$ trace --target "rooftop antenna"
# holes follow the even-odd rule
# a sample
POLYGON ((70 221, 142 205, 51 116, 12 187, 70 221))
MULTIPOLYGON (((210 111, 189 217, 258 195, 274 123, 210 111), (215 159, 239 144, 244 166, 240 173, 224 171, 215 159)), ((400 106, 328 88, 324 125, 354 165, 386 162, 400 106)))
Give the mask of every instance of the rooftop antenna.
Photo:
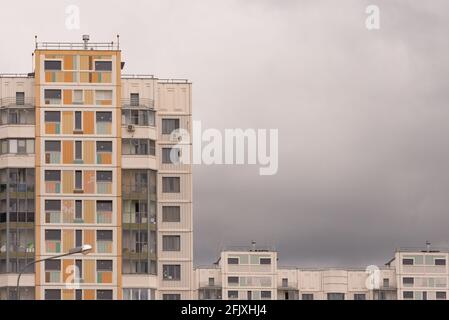
POLYGON ((254 240, 251 241, 252 251, 256 251, 256 241, 254 240))
POLYGON ((120 49, 120 36, 121 35, 117 34, 117 49, 120 49))
POLYGON ((38 46, 37 39, 37 35, 35 35, 35 47, 37 50, 38 46))
POLYGON ((83 35, 84 47, 85 50, 89 49, 88 48, 88 41, 90 40, 90 36, 88 35, 83 35))
POLYGON ((431 244, 429 241, 426 241, 426 246, 427 252, 430 252, 430 248, 431 244))

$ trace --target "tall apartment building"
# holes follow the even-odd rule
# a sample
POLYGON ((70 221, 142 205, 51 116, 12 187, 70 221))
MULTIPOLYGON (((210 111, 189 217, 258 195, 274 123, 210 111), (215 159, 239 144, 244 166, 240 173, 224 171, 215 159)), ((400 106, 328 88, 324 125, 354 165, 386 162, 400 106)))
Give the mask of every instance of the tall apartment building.
POLYGON ((84 43, 37 43, 34 55, 34 72, 26 75, 0 75, 0 298, 14 299, 17 275, 27 262, 68 252, 72 248, 87 244, 93 247, 88 255, 78 254, 37 264, 25 270, 21 281, 20 298, 26 299, 189 299, 192 293, 192 167, 175 160, 182 150, 176 145, 192 143, 176 130, 191 131, 191 84, 186 80, 164 80, 149 76, 122 76, 124 64, 118 43, 89 43, 86 38, 84 43))
POLYGON ((395 300, 446 300, 449 293, 449 270, 447 264, 449 257, 448 250, 412 249, 398 249, 395 253, 394 258, 376 269, 356 268, 313 268, 281 267, 277 266, 277 253, 273 249, 235 248, 221 252, 220 258, 214 265, 196 268, 194 272, 195 280, 195 299, 206 300, 245 300, 249 299, 264 300, 395 300))

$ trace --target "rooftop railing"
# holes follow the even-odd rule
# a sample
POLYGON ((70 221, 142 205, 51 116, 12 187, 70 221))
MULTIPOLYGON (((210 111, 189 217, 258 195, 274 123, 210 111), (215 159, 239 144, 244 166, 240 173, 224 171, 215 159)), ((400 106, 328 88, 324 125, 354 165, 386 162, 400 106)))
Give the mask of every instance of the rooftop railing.
POLYGON ((90 42, 86 43, 82 42, 36 42, 36 49, 39 50, 104 50, 108 51, 115 50, 119 50, 119 44, 115 42, 90 42))
POLYGON ((139 109, 139 108, 150 109, 154 109, 154 100, 146 98, 141 98, 137 101, 127 98, 123 99, 122 98, 121 104, 122 102, 122 108, 139 109))
POLYGON ((33 73, 2 73, 4 74, 0 74, 0 78, 34 78, 35 74, 33 73))
POLYGON ((154 75, 138 74, 122 74, 121 77, 123 79, 155 79, 154 75))

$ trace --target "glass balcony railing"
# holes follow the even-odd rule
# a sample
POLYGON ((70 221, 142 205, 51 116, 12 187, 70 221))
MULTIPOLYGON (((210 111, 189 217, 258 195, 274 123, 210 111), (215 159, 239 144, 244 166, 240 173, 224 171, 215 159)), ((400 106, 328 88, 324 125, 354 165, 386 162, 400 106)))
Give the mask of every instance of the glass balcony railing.
POLYGON ((61 272, 59 271, 46 271, 45 274, 45 279, 46 283, 60 283, 61 281, 61 272))
POLYGON ((57 224, 61 222, 61 216, 60 212, 51 212, 47 211, 45 215, 45 217, 46 223, 57 224))
POLYGON ((48 240, 44 243, 46 243, 46 252, 51 253, 60 253, 61 251, 61 241, 59 240, 48 240))
POLYGON ((97 241, 96 245, 97 247, 97 253, 112 253, 112 241, 97 241))
POLYGON ((97 193, 100 194, 112 194, 112 183, 110 182, 97 182, 97 193))
POLYGON ((112 222, 112 212, 108 211, 97 211, 97 223, 100 224, 111 224, 112 222))

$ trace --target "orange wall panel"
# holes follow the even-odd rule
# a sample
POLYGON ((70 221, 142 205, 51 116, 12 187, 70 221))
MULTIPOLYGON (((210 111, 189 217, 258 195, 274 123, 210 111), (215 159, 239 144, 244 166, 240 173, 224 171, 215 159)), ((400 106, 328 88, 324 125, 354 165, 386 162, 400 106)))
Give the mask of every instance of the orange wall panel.
POLYGON ((86 170, 85 172, 84 170, 84 192, 90 194, 96 193, 95 192, 95 171, 90 170, 86 170))
POLYGON ((65 134, 73 134, 74 129, 73 116, 73 111, 63 111, 62 114, 62 133, 65 134))
POLYGON ((84 134, 94 134, 95 128, 95 119, 94 121, 95 112, 89 111, 87 111, 83 113, 83 120, 84 124, 83 125, 84 131, 83 129, 84 134))
POLYGON ((94 224, 95 222, 96 203, 95 200, 85 200, 84 203, 84 220, 86 224, 94 224))
POLYGON ((95 290, 89 289, 88 290, 84 290, 84 300, 95 300, 95 290))
POLYGON ((84 260, 84 268, 83 266, 84 272, 84 277, 85 283, 96 283, 96 276, 95 272, 96 266, 96 261, 94 260, 84 260))
POLYGON ((74 266, 74 260, 72 259, 64 259, 62 262, 62 268, 63 282, 66 283, 69 277, 72 276, 72 281, 69 283, 73 283, 73 279, 75 275, 74 273, 74 269, 73 264, 74 266))
POLYGON ((74 142, 69 140, 65 140, 67 141, 63 141, 63 163, 66 164, 73 164, 74 160, 74 142))
POLYGON ((84 163, 87 164, 95 164, 95 141, 84 141, 84 150, 83 155, 84 163))
POLYGON ((74 171, 70 170, 70 171, 65 170, 64 172, 63 170, 63 193, 68 194, 72 194, 74 190, 74 171))
POLYGON ((94 253, 95 251, 95 230, 85 230, 84 233, 84 244, 88 244, 92 246, 92 250, 91 253, 94 253))
POLYGON ((63 252, 69 252, 70 249, 74 248, 74 230, 63 230, 63 252))

